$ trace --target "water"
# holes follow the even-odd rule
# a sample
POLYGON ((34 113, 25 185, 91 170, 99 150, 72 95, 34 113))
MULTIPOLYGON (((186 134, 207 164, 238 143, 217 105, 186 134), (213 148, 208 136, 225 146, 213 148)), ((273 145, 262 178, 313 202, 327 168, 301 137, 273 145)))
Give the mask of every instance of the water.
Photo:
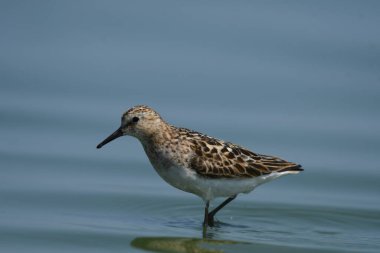
POLYGON ((0 1, 0 252, 330 252, 377 252, 380 245, 380 170, 379 166, 380 136, 380 121, 378 110, 380 103, 380 21, 378 1, 135 1, 37 1, 0 1), (177 190, 164 183, 151 167, 138 141, 128 137, 118 139, 99 151, 94 147, 118 126, 121 113, 134 104, 147 104, 156 109, 172 124, 186 127, 243 145, 257 152, 276 155, 303 164, 304 173, 283 178, 258 188, 249 195, 241 195, 217 215, 218 225, 203 236, 201 224, 204 204, 195 196, 177 190))

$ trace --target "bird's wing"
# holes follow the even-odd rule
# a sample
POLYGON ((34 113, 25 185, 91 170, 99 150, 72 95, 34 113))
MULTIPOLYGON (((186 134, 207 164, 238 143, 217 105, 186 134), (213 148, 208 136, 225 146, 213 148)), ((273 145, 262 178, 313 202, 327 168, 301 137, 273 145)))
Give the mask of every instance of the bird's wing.
POLYGON ((201 138, 193 139, 191 147, 194 151, 194 155, 190 162, 190 168, 194 170, 199 175, 210 178, 251 178, 256 177, 274 172, 294 171, 294 172, 303 170, 300 165, 272 156, 257 154, 237 145, 230 143, 221 141, 208 136, 202 135, 201 138))

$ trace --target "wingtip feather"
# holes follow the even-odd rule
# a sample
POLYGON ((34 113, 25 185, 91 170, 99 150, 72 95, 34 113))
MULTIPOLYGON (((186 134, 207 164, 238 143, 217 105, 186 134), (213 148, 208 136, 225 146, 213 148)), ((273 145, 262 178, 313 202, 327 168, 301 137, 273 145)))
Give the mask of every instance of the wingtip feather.
POLYGON ((279 172, 283 172, 287 171, 292 172, 297 172, 304 171, 304 170, 300 164, 297 164, 297 165, 290 167, 285 168, 279 171, 279 172))

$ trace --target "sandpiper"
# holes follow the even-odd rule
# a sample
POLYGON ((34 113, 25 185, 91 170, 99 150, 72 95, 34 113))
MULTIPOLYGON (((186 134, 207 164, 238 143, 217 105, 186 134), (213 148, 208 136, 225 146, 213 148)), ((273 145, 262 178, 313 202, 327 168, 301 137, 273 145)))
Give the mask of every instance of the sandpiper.
POLYGON ((214 217, 217 212, 234 199, 240 193, 249 193, 256 187, 279 177, 289 174, 296 174, 303 170, 300 165, 272 156, 255 153, 243 147, 184 128, 178 128, 167 123, 156 111, 145 105, 139 105, 131 108, 122 115, 120 127, 97 146, 98 149, 116 138, 127 135, 136 137, 141 143, 152 165, 160 176, 168 183, 176 188, 197 195, 205 201, 205 208, 203 226, 214 226, 214 217), (209 202, 218 197, 228 198, 209 213, 209 202))

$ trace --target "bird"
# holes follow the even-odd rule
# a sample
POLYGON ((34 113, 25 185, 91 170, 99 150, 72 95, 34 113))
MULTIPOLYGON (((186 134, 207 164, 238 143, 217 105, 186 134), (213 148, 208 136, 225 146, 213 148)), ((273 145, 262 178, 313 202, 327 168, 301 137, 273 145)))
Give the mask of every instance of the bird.
POLYGON ((96 146, 98 150, 108 143, 122 136, 131 136, 136 138, 140 141, 151 164, 162 179, 172 186, 183 191, 199 196, 205 202, 203 223, 204 227, 215 227, 215 214, 233 200, 241 193, 249 193, 258 186, 288 174, 296 174, 304 170, 300 164, 289 162, 275 156, 259 154, 241 146, 206 135, 186 128, 177 127, 168 123, 151 107, 144 105, 135 105, 122 114, 120 127, 96 146), (210 202, 216 198, 224 197, 226 199, 214 209, 209 211, 210 202))

